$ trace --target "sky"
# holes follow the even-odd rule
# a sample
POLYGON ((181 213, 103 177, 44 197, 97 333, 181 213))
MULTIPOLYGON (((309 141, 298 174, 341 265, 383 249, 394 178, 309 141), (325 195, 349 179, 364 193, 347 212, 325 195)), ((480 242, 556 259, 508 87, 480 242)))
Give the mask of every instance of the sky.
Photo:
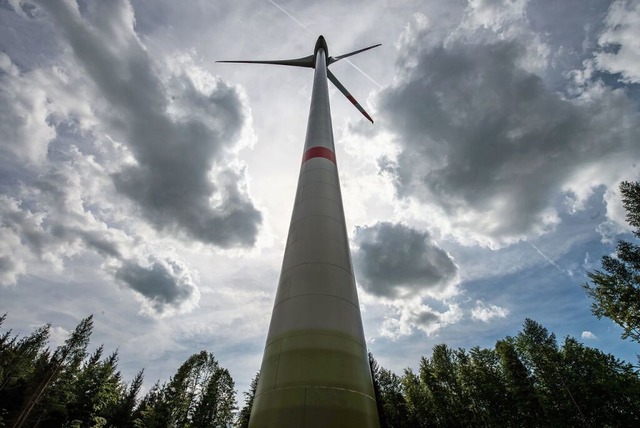
POLYGON ((526 317, 538 321, 563 340, 567 335, 635 364, 638 346, 620 339, 621 329, 609 320, 594 318, 582 284, 619 239, 632 239, 618 191, 619 181, 640 179, 640 0, 398 0, 336 1, 266 0, 113 0, 0 0, 0 313, 8 312, 5 327, 23 335, 48 322, 52 325, 51 345, 60 345, 82 318, 94 314, 92 345, 120 351, 119 367, 127 381, 145 367, 146 387, 169 378, 189 355, 207 349, 231 372, 239 392, 245 391, 260 365, 281 264, 302 154, 313 70, 264 65, 216 64, 215 60, 296 58, 311 55, 318 35, 324 35, 333 56, 378 43, 382 46, 332 65, 332 71, 374 118, 373 126, 332 86, 330 92, 335 141, 347 222, 368 348, 381 365, 400 374, 441 342, 454 348, 493 347, 496 340, 518 333, 526 317))

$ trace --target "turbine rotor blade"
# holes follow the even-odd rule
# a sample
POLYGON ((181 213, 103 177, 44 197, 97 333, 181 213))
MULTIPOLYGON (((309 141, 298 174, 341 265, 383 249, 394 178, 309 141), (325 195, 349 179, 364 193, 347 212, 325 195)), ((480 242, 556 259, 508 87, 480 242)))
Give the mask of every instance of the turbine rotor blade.
POLYGON ((340 60, 357 54, 376 47, 381 46, 381 44, 377 44, 345 54, 334 57, 330 57, 328 60, 328 65, 332 64, 340 60))
POLYGON ((357 109, 372 123, 374 123, 373 120, 359 103, 338 80, 328 68, 327 73, 328 78, 357 109))
POLYGON ((314 66, 314 57, 315 56, 311 55, 306 57, 294 59, 282 60, 248 60, 216 61, 216 63, 234 63, 257 64, 263 64, 278 65, 293 66, 313 68, 314 66))

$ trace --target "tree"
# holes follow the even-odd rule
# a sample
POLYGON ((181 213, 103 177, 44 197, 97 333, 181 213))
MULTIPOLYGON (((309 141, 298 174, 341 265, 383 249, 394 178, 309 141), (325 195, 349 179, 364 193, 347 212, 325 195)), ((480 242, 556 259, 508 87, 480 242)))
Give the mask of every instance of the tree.
POLYGON ((506 339, 497 341, 495 350, 500 360, 501 370, 508 395, 507 406, 507 413, 508 417, 505 421, 505 426, 535 426, 536 422, 541 420, 543 411, 542 406, 539 400, 531 373, 520 358, 515 347, 513 338, 507 337, 506 339))
MULTIPOLYGON (((611 319, 623 328, 622 339, 629 338, 640 343, 640 246, 633 243, 622 240, 618 242, 615 257, 605 255, 602 259, 603 271, 598 270, 588 273, 591 282, 583 285, 589 295, 594 301, 592 305, 592 312, 599 318, 604 316, 611 319)), ((626 211, 626 220, 635 229, 633 234, 640 239, 640 182, 621 182, 620 187, 623 204, 626 211)))
POLYGON ((414 373, 411 369, 407 368, 402 377, 402 388, 407 408, 407 416, 412 423, 410 426, 419 428, 437 426, 436 421, 437 415, 429 389, 419 376, 414 373))
POLYGON ((82 368, 72 381, 70 387, 69 396, 66 401, 67 419, 78 426, 83 427, 91 427, 95 424, 105 424, 118 405, 123 395, 124 390, 120 374, 116 369, 118 357, 116 351, 102 361, 103 346, 100 346, 85 363, 82 368))
POLYGON ((142 400, 138 410, 139 418, 136 425, 147 427, 199 427, 203 426, 220 427, 225 427, 233 423, 233 413, 235 409, 235 396, 234 383, 228 371, 220 366, 212 354, 204 350, 191 356, 183 363, 169 382, 161 386, 156 384, 142 400))
MULTIPOLYGON (((205 388, 195 409, 191 422, 191 426, 196 427, 225 427, 230 426, 234 419, 235 401, 235 384, 228 370, 217 366, 205 384, 205 388)), ((212 354, 208 354, 213 358, 212 354)))
POLYGON ((491 426, 506 426, 511 415, 509 411, 510 399, 500 364, 500 359, 496 351, 491 349, 483 349, 475 347, 470 350, 468 356, 463 350, 458 351, 459 371, 460 382, 474 415, 474 425, 491 426))
POLYGON ((526 319, 523 330, 518 333, 514 341, 515 346, 523 360, 532 374, 537 395, 542 405, 544 417, 547 424, 557 423, 562 426, 573 426, 586 425, 582 411, 571 392, 567 387, 567 381, 563 371, 562 354, 557 342, 555 334, 551 333, 540 324, 530 319, 526 319))
POLYGON ((137 428, 146 428, 163 427, 163 421, 167 421, 169 417, 169 411, 168 406, 165 405, 164 396, 165 385, 160 385, 158 381, 154 385, 141 400, 135 411, 134 426, 137 428))
POLYGON ((251 382, 249 392, 244 392, 245 400, 245 404, 238 414, 237 427, 240 428, 248 428, 251 412, 252 407, 256 392, 260 374, 259 370, 254 377, 251 382))
MULTIPOLYGON (((103 358, 104 348, 100 345, 90 356, 87 351, 94 319, 90 316, 81 321, 62 346, 52 351, 47 347, 50 325, 45 325, 23 339, 6 332, 0 335, 0 427, 81 428, 121 427, 126 428, 179 427, 183 428, 210 427, 226 427, 232 425, 235 408, 235 394, 234 383, 228 371, 220 366, 211 353, 204 351, 193 355, 184 362, 170 381, 161 386, 157 383, 141 400, 137 398, 142 386, 143 372, 139 372, 129 385, 124 384, 117 368, 118 356, 117 351, 103 358)), ((0 315, 0 327, 6 317, 0 315)))
POLYGON ((438 426, 470 426, 473 419, 471 408, 468 398, 465 394, 460 381, 459 371, 460 367, 459 354, 444 344, 434 346, 431 359, 421 358, 419 370, 420 379, 428 388, 437 418, 438 426))
POLYGON ((409 417, 408 407, 403 392, 402 379, 394 373, 380 366, 370 352, 369 355, 369 361, 373 379, 373 383, 379 418, 381 428, 394 428, 413 427, 409 417))
POLYGON ((632 365, 620 361, 611 355, 597 349, 586 347, 573 338, 567 337, 561 349, 561 361, 559 365, 561 376, 565 381, 564 386, 571 401, 578 413, 574 412, 572 420, 564 425, 589 426, 640 426, 640 380, 632 365))
MULTIPOLYGON (((41 371, 39 375, 39 382, 35 383, 28 394, 28 398, 13 423, 12 427, 19 428, 23 426, 32 415, 35 408, 38 420, 40 420, 50 407, 37 408, 45 392, 53 386, 58 386, 67 384, 78 370, 86 355, 86 351, 93 328, 93 316, 91 315, 81 321, 63 345, 57 348, 50 358, 46 352, 46 359, 39 358, 41 371)), ((57 397, 55 392, 60 392, 60 387, 53 393, 46 396, 48 400, 60 398, 64 401, 60 404, 64 411, 65 397, 57 397)))
POLYGON ((127 388, 125 388, 126 391, 121 395, 109 418, 110 426, 122 428, 133 428, 135 425, 135 413, 137 402, 138 402, 137 397, 142 387, 144 376, 144 370, 140 370, 134 378, 127 388))
MULTIPOLYGON (((25 398, 25 392, 33 382, 38 370, 37 361, 44 357, 48 358, 46 347, 49 337, 50 325, 48 324, 37 329, 27 337, 20 339, 16 336, 11 337, 11 330, 0 336, 0 426, 4 426, 4 420, 11 420, 16 413, 22 408, 25 398)), ((6 314, 0 317, 0 326, 6 318, 6 314)))

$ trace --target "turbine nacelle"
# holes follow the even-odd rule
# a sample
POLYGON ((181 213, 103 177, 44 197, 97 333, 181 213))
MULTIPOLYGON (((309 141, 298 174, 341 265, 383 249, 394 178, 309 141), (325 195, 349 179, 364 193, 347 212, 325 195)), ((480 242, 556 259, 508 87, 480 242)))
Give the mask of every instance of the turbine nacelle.
MULTIPOLYGON (((238 63, 261 64, 280 65, 302 67, 311 68, 315 68, 315 61, 317 54, 320 49, 324 51, 326 58, 326 67, 340 60, 357 54, 376 47, 380 46, 381 44, 374 45, 345 54, 334 57, 330 57, 328 53, 328 47, 324 37, 320 35, 316 42, 313 55, 295 59, 277 60, 247 60, 225 61, 215 61, 218 63, 238 63)), ((373 120, 359 103, 327 68, 327 77, 346 98, 370 121, 373 123, 373 120)))
POLYGON ((314 59, 317 54, 318 50, 321 48, 323 49, 327 58, 327 66, 329 57, 328 48, 326 41, 322 35, 320 35, 317 40, 315 45, 314 52, 314 59))

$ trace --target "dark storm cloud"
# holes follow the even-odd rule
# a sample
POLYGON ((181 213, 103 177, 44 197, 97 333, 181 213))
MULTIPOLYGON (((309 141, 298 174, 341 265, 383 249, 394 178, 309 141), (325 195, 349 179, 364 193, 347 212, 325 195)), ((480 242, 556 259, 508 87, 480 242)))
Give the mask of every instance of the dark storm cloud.
POLYGON ((69 1, 44 1, 40 3, 54 19, 75 57, 97 89, 95 112, 105 133, 126 144, 136 160, 112 176, 117 190, 136 203, 145 217, 158 229, 187 234, 189 238, 224 247, 254 245, 261 219, 261 215, 249 198, 243 186, 243 172, 233 166, 231 150, 237 142, 245 121, 245 113, 237 91, 218 79, 211 90, 198 89, 187 75, 179 73, 165 84, 133 29, 134 19, 130 5, 124 1, 91 3, 89 9, 81 15, 76 5, 69 1), (219 202, 212 206, 212 200, 219 202))
POLYGON ((454 284, 457 277, 457 267, 449 255, 435 244, 428 233, 419 231, 404 225, 384 222, 371 226, 357 227, 354 240, 358 248, 354 253, 354 262, 359 282, 367 292, 379 296, 392 298, 404 296, 413 296, 428 293, 435 295, 441 294, 454 284))
POLYGON ((525 42, 516 38, 474 41, 473 33, 441 43, 434 42, 428 29, 415 30, 402 47, 404 61, 399 64, 398 75, 404 77, 380 94, 379 109, 386 125, 396 133, 400 151, 396 161, 380 159, 381 169, 393 175, 398 196, 436 205, 453 228, 491 243, 507 242, 546 230, 557 221, 554 205, 559 195, 569 191, 582 198, 597 184, 614 185, 639 156, 637 116, 624 93, 594 84, 574 99, 566 99, 546 87, 541 77, 525 69, 525 42))
POLYGON ((94 185, 91 181, 93 170, 82 168, 83 157, 76 150, 64 155, 64 161, 57 165, 51 165, 31 187, 13 197, 0 194, 0 284, 14 284, 19 276, 29 272, 28 267, 38 261, 45 261, 61 267, 67 259, 84 252, 92 252, 101 256, 103 262, 102 271, 129 287, 144 298, 144 306, 151 315, 163 315, 169 312, 190 308, 199 299, 199 292, 187 267, 174 257, 144 254, 135 246, 136 237, 127 235, 122 231, 111 227, 96 218, 85 206, 96 206, 96 199, 105 196, 83 190, 77 183, 84 183, 90 188, 94 185))
POLYGON ((125 262, 116 270, 115 277, 148 299, 155 310, 160 313, 168 306, 179 306, 182 302, 187 300, 192 296, 195 291, 195 286, 183 266, 176 262, 170 262, 154 260, 150 266, 146 267, 135 263, 125 262))

